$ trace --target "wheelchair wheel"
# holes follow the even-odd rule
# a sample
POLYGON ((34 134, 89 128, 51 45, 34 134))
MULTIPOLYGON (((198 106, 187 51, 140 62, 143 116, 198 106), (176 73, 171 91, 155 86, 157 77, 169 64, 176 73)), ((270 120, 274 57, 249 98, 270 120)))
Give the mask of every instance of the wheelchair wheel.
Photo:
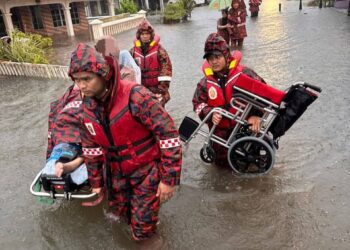
POLYGON ((206 163, 213 163, 215 161, 216 155, 216 154, 213 148, 209 146, 203 146, 205 147, 201 148, 200 152, 200 156, 202 160, 206 163))
POLYGON ((274 153, 276 152, 277 148, 276 149, 276 144, 274 142, 272 138, 266 135, 263 139, 265 140, 263 141, 266 141, 272 149, 274 153))
POLYGON ((247 136, 239 139, 232 143, 228 151, 228 160, 231 167, 236 173, 243 174, 264 174, 269 172, 272 168, 275 159, 274 152, 271 146, 265 141, 259 138, 251 136, 247 136))

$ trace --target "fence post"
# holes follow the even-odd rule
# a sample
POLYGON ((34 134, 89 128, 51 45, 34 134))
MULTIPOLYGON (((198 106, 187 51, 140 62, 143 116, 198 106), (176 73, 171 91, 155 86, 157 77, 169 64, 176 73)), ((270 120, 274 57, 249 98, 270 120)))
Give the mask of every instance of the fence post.
POLYGON ((89 24, 91 25, 92 37, 93 40, 96 40, 104 36, 103 32, 103 28, 102 26, 103 22, 99 20, 94 20, 89 24))
POLYGON ((319 4, 319 8, 322 8, 322 4, 323 6, 322 1, 323 0, 318 0, 320 1, 319 4))
POLYGON ((300 10, 302 10, 302 0, 300 0, 299 9, 300 10))
POLYGON ((141 10, 136 13, 140 15, 145 18, 146 18, 147 11, 143 10, 141 10))
POLYGON ((279 3, 279 12, 281 12, 281 3, 279 3))

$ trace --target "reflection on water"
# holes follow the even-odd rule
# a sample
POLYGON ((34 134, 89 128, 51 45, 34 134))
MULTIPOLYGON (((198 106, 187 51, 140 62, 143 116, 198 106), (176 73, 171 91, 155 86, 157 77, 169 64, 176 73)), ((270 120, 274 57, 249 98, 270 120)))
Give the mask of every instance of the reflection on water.
MULTIPOLYGON (((294 126, 281 138, 274 168, 268 175, 257 178, 244 178, 233 175, 231 169, 221 169, 202 163, 198 154, 204 138, 195 138, 185 152, 182 176, 182 184, 173 200, 162 207, 159 230, 164 240, 163 249, 349 249, 350 229, 348 221, 350 194, 348 190, 350 175, 349 161, 350 149, 349 117, 350 93, 348 86, 350 59, 350 19, 332 9, 305 8, 300 13, 298 9, 298 1, 282 1, 282 13, 278 12, 278 0, 263 1, 259 17, 255 19, 247 18, 248 35, 243 48, 243 64, 251 67, 269 83, 283 89, 299 79, 323 87, 323 93, 294 126)), ((47 131, 47 116, 49 102, 61 95, 69 85, 69 81, 0 77, 1 84, 0 99, 0 154, 2 175, 0 201, 0 249, 138 249, 139 245, 131 241, 128 226, 115 222, 107 217, 106 204, 93 208, 81 207, 78 201, 57 203, 51 207, 39 204, 28 192, 29 184, 44 163, 47 131)), ((161 35, 162 43, 171 56, 174 72, 171 90, 172 99, 167 108, 178 126, 185 115, 193 116, 191 100, 196 85, 202 76, 201 68, 204 42, 208 34, 216 30, 216 21, 220 14, 205 7, 195 8, 191 22, 167 26, 160 24, 153 18, 155 29, 161 35)), ((77 41, 85 41, 84 36, 72 39, 62 39, 56 45, 57 63, 66 65, 77 41)), ((129 31, 117 36, 121 49, 130 49, 135 31, 129 31)))

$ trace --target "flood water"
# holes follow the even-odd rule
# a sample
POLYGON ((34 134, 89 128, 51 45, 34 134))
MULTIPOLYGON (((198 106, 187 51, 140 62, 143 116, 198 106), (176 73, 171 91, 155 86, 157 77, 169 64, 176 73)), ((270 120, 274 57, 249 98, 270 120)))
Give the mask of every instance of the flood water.
MULTIPOLYGON (((259 17, 255 19, 247 18, 248 36, 244 43, 242 63, 252 68, 270 84, 283 90, 296 81, 304 81, 321 87, 324 91, 280 141, 273 170, 266 176, 255 178, 245 178, 234 176, 229 169, 221 169, 202 163, 198 154, 203 142, 200 137, 192 141, 184 156, 181 185, 176 196, 161 208, 159 232, 164 241, 164 249, 350 249, 350 90, 349 86, 350 70, 350 18, 332 8, 322 9, 304 6, 302 11, 298 11, 299 1, 263 0, 259 17), (278 2, 282 2, 282 13, 278 12, 278 2)), ((29 185, 45 162, 48 103, 60 96, 71 83, 68 81, 0 77, 0 169, 0 249, 137 249, 138 245, 131 241, 127 226, 112 221, 106 217, 104 204, 93 208, 81 207, 79 201, 57 202, 51 206, 40 204, 29 192, 29 185)), ((204 41, 208 34, 216 30, 216 21, 221 14, 204 7, 194 9, 190 22, 172 25, 163 25, 152 19, 162 43, 169 53, 173 63, 174 75, 171 90, 172 99, 167 108, 178 126, 186 114, 193 116, 191 100, 197 83, 202 76, 201 69, 204 41)), ((56 44, 57 62, 68 65, 70 52, 75 46, 66 38, 56 44)), ((122 49, 130 49, 135 30, 117 36, 122 49)))

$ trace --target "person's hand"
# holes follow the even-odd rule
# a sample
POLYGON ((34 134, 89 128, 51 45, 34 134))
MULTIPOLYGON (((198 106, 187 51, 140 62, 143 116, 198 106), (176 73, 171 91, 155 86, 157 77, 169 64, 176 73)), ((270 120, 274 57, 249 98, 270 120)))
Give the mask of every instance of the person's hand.
POLYGON ((161 203, 168 201, 174 194, 175 190, 175 186, 170 186, 161 182, 160 181, 156 195, 156 197, 159 197, 161 203))
POLYGON ((261 125, 261 118, 257 116, 252 116, 248 118, 248 121, 247 121, 250 126, 250 128, 254 133, 258 133, 260 131, 261 125))
POLYGON ((57 177, 61 177, 64 172, 64 166, 62 162, 57 162, 55 165, 55 174, 57 177))
POLYGON ((163 99, 162 94, 158 93, 159 94, 155 94, 155 98, 160 102, 162 102, 163 99))
POLYGON ((216 112, 214 112, 212 116, 212 121, 214 125, 218 125, 220 122, 222 118, 222 115, 216 112))

